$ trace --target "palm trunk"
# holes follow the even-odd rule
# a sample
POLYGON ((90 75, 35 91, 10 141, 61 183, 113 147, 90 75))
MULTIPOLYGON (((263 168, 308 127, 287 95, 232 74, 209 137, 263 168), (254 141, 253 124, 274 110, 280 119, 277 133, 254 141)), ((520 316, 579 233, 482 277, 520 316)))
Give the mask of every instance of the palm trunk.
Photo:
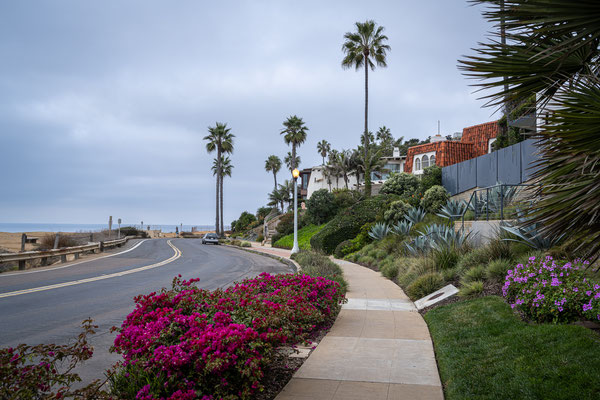
POLYGON ((364 152, 365 160, 365 193, 366 197, 371 197, 371 187, 370 166, 370 162, 368 162, 369 143, 368 126, 368 57, 366 53, 364 56, 366 61, 364 65, 365 71, 365 126, 364 130, 365 134, 365 148, 364 152))
POLYGON ((322 165, 325 165, 324 158, 324 156, 322 156, 322 165))
POLYGON ((225 237, 224 230, 224 222, 223 209, 224 211, 223 204, 223 186, 224 186, 223 182, 224 176, 221 176, 220 179, 220 228, 221 236, 225 237))
POLYGON ((344 173, 345 188, 348 189, 348 176, 345 174, 344 173))
POLYGON ((216 199, 216 216, 215 229, 217 236, 221 237, 220 226, 220 191, 221 169, 221 151, 220 147, 217 147, 217 168, 216 199))
POLYGON ((291 165, 292 167, 292 172, 296 167, 297 169, 296 162, 296 148, 295 143, 292 143, 292 161, 291 165))
POLYGON ((277 190, 277 185, 276 172, 277 171, 273 170, 274 178, 274 190, 277 190))

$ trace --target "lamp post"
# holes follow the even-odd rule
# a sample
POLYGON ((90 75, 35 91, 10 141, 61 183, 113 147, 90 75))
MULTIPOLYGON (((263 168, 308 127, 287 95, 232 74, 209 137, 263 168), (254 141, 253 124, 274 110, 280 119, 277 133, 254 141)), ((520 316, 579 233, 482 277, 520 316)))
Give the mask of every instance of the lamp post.
POLYGON ((296 167, 292 172, 293 177, 294 189, 294 234, 293 247, 290 254, 294 254, 299 252, 298 239, 298 227, 297 220, 298 222, 297 209, 297 179, 299 176, 299 171, 296 167))

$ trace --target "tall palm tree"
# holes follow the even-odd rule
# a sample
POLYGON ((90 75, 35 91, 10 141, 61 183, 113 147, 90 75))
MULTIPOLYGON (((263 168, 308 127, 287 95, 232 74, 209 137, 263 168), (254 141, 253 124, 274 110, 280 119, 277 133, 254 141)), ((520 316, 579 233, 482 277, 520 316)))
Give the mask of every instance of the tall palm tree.
POLYGON ((281 160, 278 156, 274 155, 270 155, 265 162, 265 170, 268 172, 273 172, 274 180, 274 189, 278 188, 277 187, 277 174, 280 170, 282 164, 281 160))
POLYGON ((322 165, 325 165, 325 158, 330 150, 331 150, 331 146, 329 142, 325 140, 320 140, 322 141, 318 142, 317 147, 318 152, 322 157, 322 165))
MULTIPOLYGON (((363 23, 355 22, 356 32, 347 32, 344 36, 345 41, 342 47, 345 56, 342 61, 342 68, 347 69, 354 67, 357 70, 364 66, 365 74, 365 111, 364 134, 368 133, 368 69, 374 70, 376 65, 380 67, 387 67, 386 59, 387 51, 391 50, 390 46, 384 43, 389 39, 383 32, 385 27, 379 26, 372 20, 368 20, 363 23)), ((366 196, 371 196, 371 188, 370 171, 366 171, 365 176, 365 192, 366 196)), ((364 148, 364 157, 366 158, 369 151, 369 137, 366 135, 366 142, 364 148)))
MULTIPOLYGON (((213 165, 210 169, 213 171, 213 175, 217 175, 220 170, 220 194, 219 198, 220 202, 220 210, 223 211, 223 177, 227 176, 231 177, 232 173, 233 165, 232 165, 229 157, 224 157, 220 162, 216 157, 213 161, 213 165)), ((224 234, 224 227, 223 214, 221 211, 220 216, 220 232, 224 234)))
POLYGON ((222 220, 222 212, 220 199, 222 181, 221 167, 223 154, 231 154, 234 148, 233 141, 234 135, 230 133, 231 129, 226 126, 228 125, 216 121, 216 126, 208 128, 209 134, 202 139, 207 141, 206 146, 207 153, 217 152, 217 160, 220 160, 217 164, 216 181, 216 204, 215 229, 217 234, 221 236, 223 235, 221 220, 222 220))
POLYGON ((327 163, 328 173, 329 177, 335 177, 336 183, 336 189, 339 188, 339 151, 332 149, 329 154, 328 165, 327 163))
POLYGON ((296 148, 306 141, 307 133, 308 129, 302 119, 294 115, 287 118, 287 120, 283 122, 284 128, 280 133, 284 135, 284 139, 285 143, 292 146, 291 159, 292 161, 290 166, 292 170, 296 168, 299 163, 296 162, 296 148))
POLYGON ((301 161, 301 157, 298 155, 296 155, 295 160, 295 162, 292 162, 292 153, 288 152, 284 159, 286 166, 291 173, 295 167, 296 168, 300 165, 301 161))
POLYGON ((506 42, 493 38, 490 42, 481 44, 475 54, 460 61, 460 67, 466 74, 482 81, 478 85, 489 93, 487 105, 501 107, 508 102, 519 104, 535 94, 537 100, 533 111, 545 119, 544 125, 538 128, 535 136, 541 139, 538 146, 541 159, 536 163, 538 168, 533 178, 540 183, 535 204, 528 214, 531 224, 536 224, 542 234, 552 237, 565 236, 566 244, 577 251, 577 256, 596 260, 600 257, 600 80, 598 76, 600 64, 600 13, 597 2, 580 0, 503 0, 476 0, 487 6, 484 16, 505 29, 506 42))

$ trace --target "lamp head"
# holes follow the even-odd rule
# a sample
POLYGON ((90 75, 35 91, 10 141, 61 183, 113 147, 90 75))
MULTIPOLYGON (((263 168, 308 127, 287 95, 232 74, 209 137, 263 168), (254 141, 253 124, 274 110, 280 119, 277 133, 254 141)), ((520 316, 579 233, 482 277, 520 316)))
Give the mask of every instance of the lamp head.
POLYGON ((298 169, 294 169, 292 172, 292 175, 294 179, 297 179, 298 178, 300 174, 298 169))

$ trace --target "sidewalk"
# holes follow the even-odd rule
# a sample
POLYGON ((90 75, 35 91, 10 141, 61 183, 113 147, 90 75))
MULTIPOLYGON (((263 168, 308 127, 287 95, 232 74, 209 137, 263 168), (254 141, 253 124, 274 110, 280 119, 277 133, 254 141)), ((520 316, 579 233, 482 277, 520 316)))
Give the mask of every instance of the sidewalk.
MULTIPOLYGON (((399 287, 376 272, 348 261, 334 260, 343 269, 345 278, 349 285, 347 295, 348 303, 344 305, 332 328, 278 396, 276 400, 310 400, 375 399, 387 400, 444 399, 432 344, 427 325, 410 300, 399 287)), ((291 251, 260 246, 252 246, 256 250, 288 258, 291 251)))

